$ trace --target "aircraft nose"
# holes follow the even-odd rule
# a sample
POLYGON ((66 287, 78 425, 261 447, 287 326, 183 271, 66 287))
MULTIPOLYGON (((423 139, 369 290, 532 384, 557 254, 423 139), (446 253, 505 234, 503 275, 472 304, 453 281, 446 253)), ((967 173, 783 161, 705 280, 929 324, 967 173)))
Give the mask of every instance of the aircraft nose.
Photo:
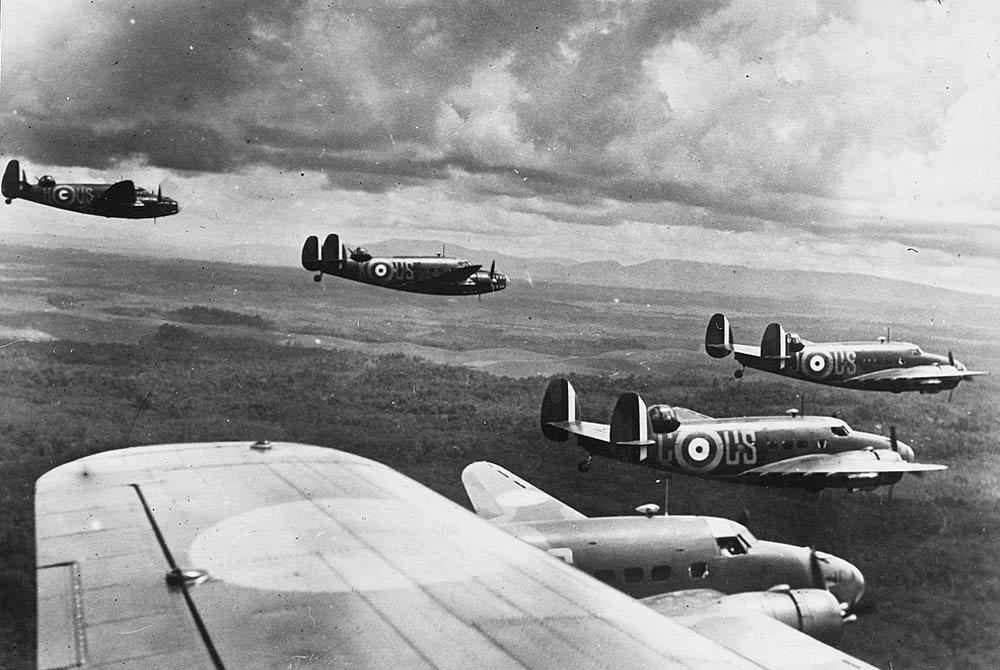
POLYGON ((816 552, 816 558, 818 559, 827 589, 837 598, 838 602, 846 604, 850 608, 855 607, 865 592, 865 581, 863 575, 858 568, 848 561, 824 552, 816 552))

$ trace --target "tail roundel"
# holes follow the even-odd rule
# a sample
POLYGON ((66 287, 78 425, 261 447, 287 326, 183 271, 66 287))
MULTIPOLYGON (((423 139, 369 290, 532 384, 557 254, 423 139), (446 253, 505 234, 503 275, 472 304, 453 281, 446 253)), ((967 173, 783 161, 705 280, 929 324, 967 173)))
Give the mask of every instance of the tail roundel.
POLYGON ((610 428, 610 440, 612 444, 621 445, 644 446, 655 444, 650 438, 649 419, 645 402, 637 393, 629 392, 621 395, 618 400, 613 411, 610 428))
POLYGON ((731 327, 727 317, 720 313, 716 313, 711 317, 706 331, 705 342, 705 348, 707 353, 714 358, 723 358, 729 355, 733 350, 733 335, 731 327))
POLYGON ((540 420, 542 433, 550 440, 558 442, 564 442, 570 439, 570 432, 551 424, 555 423, 576 422, 581 413, 580 406, 575 390, 569 381, 563 378, 558 378, 550 381, 546 390, 542 403, 540 420))
POLYGON ((8 201, 19 197, 21 190, 21 170, 18 160, 10 160, 7 165, 2 180, 2 194, 8 201))

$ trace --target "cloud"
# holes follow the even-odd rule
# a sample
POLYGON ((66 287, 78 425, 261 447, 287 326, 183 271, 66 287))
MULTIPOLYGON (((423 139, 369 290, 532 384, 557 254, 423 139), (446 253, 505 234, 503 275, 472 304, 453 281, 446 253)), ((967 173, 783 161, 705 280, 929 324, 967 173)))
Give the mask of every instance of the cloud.
MULTIPOLYGON (((319 197, 341 202, 367 196, 376 211, 390 201, 401 212, 423 212, 422 201, 477 221, 511 212, 535 223, 613 229, 625 221, 746 235, 749 262, 778 264, 783 259, 766 235, 802 241, 921 241, 924 245, 997 259, 1000 186, 993 176, 1000 161, 998 5, 984 0, 941 4, 931 1, 617 2, 321 2, 317 0, 235 0, 114 3, 101 0, 6 0, 2 6, 4 25, 3 96, 0 100, 0 152, 34 164, 120 171, 125 166, 159 167, 205 184, 201 177, 321 175, 319 197)), ((433 211, 425 221, 388 215, 417 229, 436 225, 433 211)))

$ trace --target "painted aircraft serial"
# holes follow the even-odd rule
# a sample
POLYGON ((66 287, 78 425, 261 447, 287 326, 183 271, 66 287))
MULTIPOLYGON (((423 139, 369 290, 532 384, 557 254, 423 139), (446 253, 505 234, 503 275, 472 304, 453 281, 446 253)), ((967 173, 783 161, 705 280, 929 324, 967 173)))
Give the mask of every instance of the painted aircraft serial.
MULTIPOLYGON (((711 357, 722 358, 732 353, 740 365, 806 381, 853 389, 895 392, 916 391, 925 394, 954 389, 961 381, 988 373, 980 371, 970 371, 949 352, 947 356, 926 353, 917 345, 905 342, 891 342, 887 337, 875 342, 814 343, 801 339, 797 334, 786 332, 778 323, 772 323, 765 329, 760 346, 734 344, 730 323, 723 314, 714 314, 708 325, 705 340, 706 351, 711 357)), ((734 374, 739 379, 743 374, 742 367, 734 374)))
POLYGON ((110 184, 78 183, 57 183, 53 177, 46 175, 42 177, 33 185, 29 183, 17 160, 10 160, 7 165, 2 181, 2 193, 8 205, 15 199, 23 199, 44 205, 85 214, 130 219, 156 218, 178 214, 179 208, 177 201, 162 195, 159 188, 155 194, 136 186, 132 180, 125 180, 110 184))
POLYGON ((624 393, 619 397, 609 425, 579 420, 580 406, 574 388, 567 379, 555 378, 548 384, 541 408, 541 430, 548 439, 561 442, 575 435, 579 444, 589 455, 577 468, 586 473, 594 455, 670 472, 755 485, 794 487, 817 491, 827 487, 866 490, 897 483, 905 473, 947 469, 942 465, 915 463, 913 449, 897 439, 893 428, 889 437, 852 430, 841 418, 801 415, 793 409, 787 415, 714 419, 688 409, 660 404, 648 406, 637 393, 624 393))
POLYGON ((402 291, 440 295, 478 295, 503 290, 509 281, 506 276, 495 271, 495 261, 487 272, 482 269, 482 265, 473 264, 466 260, 441 256, 399 256, 375 258, 362 247, 351 250, 341 243, 337 234, 329 234, 320 249, 317 236, 307 238, 302 251, 302 264, 305 269, 318 273, 313 279, 318 282, 326 274, 402 291))
MULTIPOLYGON (((761 604, 739 604, 739 594, 710 606, 662 608, 654 601, 640 602, 524 542, 386 466, 336 449, 277 442, 219 442, 138 447, 96 454, 59 466, 36 482, 38 667, 201 669, 295 667, 304 670, 335 667, 436 669, 483 668, 592 670, 598 668, 775 670, 787 668, 868 670, 872 667, 767 615, 761 604)), ((828 618, 808 596, 794 618, 807 622, 828 618)), ((802 591, 772 592, 773 599, 796 599, 802 591)), ((836 600, 822 589, 807 593, 836 600)))
POLYGON ((476 514, 492 522, 508 532, 636 598, 695 589, 709 589, 726 594, 766 590, 782 583, 791 588, 829 589, 845 611, 857 605, 866 585, 858 568, 840 558, 813 549, 757 539, 744 525, 718 517, 660 515, 658 505, 644 505, 636 509, 644 516, 590 518, 500 466, 489 462, 476 462, 463 469, 462 481, 476 514))

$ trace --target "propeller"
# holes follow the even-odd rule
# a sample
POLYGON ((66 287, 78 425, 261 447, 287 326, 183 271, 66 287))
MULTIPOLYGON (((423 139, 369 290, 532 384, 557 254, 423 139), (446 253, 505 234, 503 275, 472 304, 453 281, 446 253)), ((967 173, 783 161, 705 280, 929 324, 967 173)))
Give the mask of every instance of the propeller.
POLYGON ((890 446, 893 452, 899 453, 898 439, 895 425, 890 425, 890 446))
POLYGON ((824 573, 817 552, 814 547, 810 547, 809 562, 809 566, 810 580, 813 587, 817 589, 828 590, 824 573))
POLYGON ((950 349, 948 352, 948 356, 949 364, 953 367, 955 367, 955 360, 953 354, 953 353, 950 349))

